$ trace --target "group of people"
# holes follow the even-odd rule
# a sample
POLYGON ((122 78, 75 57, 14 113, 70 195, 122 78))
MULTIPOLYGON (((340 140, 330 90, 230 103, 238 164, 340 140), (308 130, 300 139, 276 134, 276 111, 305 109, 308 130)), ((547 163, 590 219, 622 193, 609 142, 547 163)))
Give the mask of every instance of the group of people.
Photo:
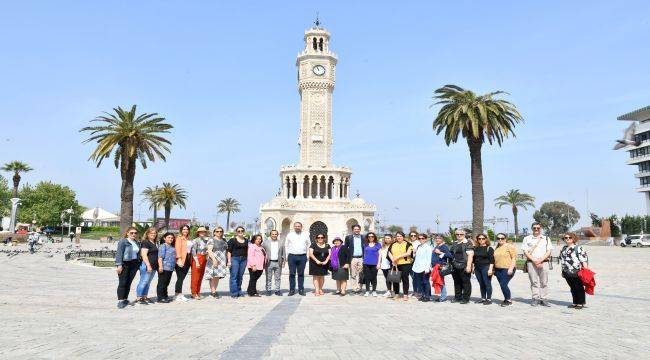
MULTIPOLYGON (((313 240, 303 231, 301 222, 295 222, 291 232, 282 240, 277 230, 272 230, 268 239, 259 234, 246 239, 244 227, 238 227, 233 237, 226 241, 223 228, 217 226, 210 237, 205 227, 198 228, 194 239, 190 239, 190 226, 184 225, 177 234, 166 232, 159 238, 156 228, 148 229, 141 240, 137 240, 137 230, 131 227, 117 244, 116 263, 119 281, 117 290, 118 308, 123 308, 129 304, 128 297, 132 283, 139 271, 140 278, 136 286, 136 303, 149 304, 153 302, 148 296, 151 281, 158 273, 157 301, 163 303, 174 301, 184 302, 189 300, 182 292, 185 279, 190 272, 191 293, 192 299, 201 300, 201 284, 204 279, 209 282, 211 296, 219 298, 217 291, 219 280, 229 275, 229 295, 235 299, 243 296, 260 297, 256 283, 265 274, 266 295, 283 296, 280 289, 282 268, 289 267, 289 296, 306 296, 304 284, 305 269, 309 263, 308 273, 313 278, 314 296, 323 296, 325 277, 330 275, 336 283, 334 295, 345 296, 348 292, 348 281, 352 282, 352 292, 377 297, 378 272, 383 272, 387 290, 383 297, 408 301, 411 281, 414 287, 411 296, 423 302, 447 302, 446 276, 450 275, 454 283, 453 303, 468 304, 472 292, 471 275, 474 274, 479 284, 481 298, 475 302, 487 305, 492 304, 492 277, 496 276, 503 296, 502 307, 513 305, 509 284, 517 269, 517 250, 502 232, 496 235, 497 245, 493 248, 487 235, 478 233, 473 240, 467 238, 464 229, 454 231, 455 240, 448 246, 441 235, 434 235, 431 240, 427 234, 410 232, 407 239, 404 233, 386 234, 380 242, 376 233, 362 234, 360 225, 354 225, 351 233, 343 239, 335 237, 330 244, 325 234, 316 234, 313 240), (174 297, 169 296, 168 289, 174 272, 176 276, 174 297), (248 270, 249 280, 245 293, 242 289, 243 275, 248 270)), ((533 223, 533 234, 523 238, 522 249, 526 262, 524 268, 530 279, 533 306, 550 306, 547 299, 549 264, 553 247, 550 239, 541 234, 541 224, 533 223)), ((577 243, 576 235, 568 232, 563 238, 567 244, 560 252, 562 274, 570 288, 573 299, 572 308, 581 309, 585 304, 585 291, 581 280, 576 274, 587 265, 587 254, 577 243)))

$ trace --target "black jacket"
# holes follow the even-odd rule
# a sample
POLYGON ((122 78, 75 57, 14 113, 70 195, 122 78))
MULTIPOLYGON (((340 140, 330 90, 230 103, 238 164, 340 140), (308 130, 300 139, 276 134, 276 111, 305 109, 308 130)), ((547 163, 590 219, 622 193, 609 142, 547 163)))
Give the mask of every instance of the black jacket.
POLYGON ((346 264, 350 264, 351 262, 351 258, 349 250, 345 245, 342 245, 340 249, 338 254, 339 266, 342 267, 346 264))
MULTIPOLYGON (((351 234, 345 237, 344 246, 348 248, 349 250, 349 255, 352 259, 352 257, 354 253, 354 242, 353 238, 354 236, 355 235, 351 234)), ((360 233, 361 241, 361 256, 363 257, 365 245, 366 245, 366 240, 364 235, 360 233)))

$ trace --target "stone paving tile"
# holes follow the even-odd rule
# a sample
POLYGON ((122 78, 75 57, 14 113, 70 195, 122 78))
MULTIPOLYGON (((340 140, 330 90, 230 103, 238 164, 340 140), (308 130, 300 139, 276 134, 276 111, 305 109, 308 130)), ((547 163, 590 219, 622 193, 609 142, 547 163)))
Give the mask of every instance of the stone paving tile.
MULTIPOLYGON (((188 358, 193 359, 216 358, 229 353, 241 357, 279 359, 341 359, 360 358, 385 359, 409 356, 413 359, 451 358, 468 359, 540 358, 599 359, 644 357, 650 350, 650 344, 645 340, 650 329, 650 249, 629 249, 594 247, 588 249, 592 267, 597 273, 597 296, 587 296, 588 308, 581 311, 566 309, 571 295, 557 268, 551 274, 550 291, 553 308, 533 308, 528 305, 529 289, 526 275, 519 271, 511 283, 515 304, 511 307, 408 302, 358 296, 288 297, 272 297, 191 301, 184 304, 135 305, 121 311, 115 308, 116 275, 112 269, 101 269, 63 260, 61 253, 51 257, 41 254, 0 257, 0 321, 3 331, 0 341, 0 359, 56 359, 188 358), (300 302, 292 314, 282 315, 279 310, 283 301, 300 302)), ((501 293, 495 278, 493 282, 495 299, 501 300, 501 293)), ((219 289, 224 296, 228 283, 222 280, 219 289)), ((328 279, 325 287, 331 291, 335 285, 328 279)), ((478 294, 478 284, 473 280, 473 295, 478 294)), ((379 279, 379 291, 384 291, 383 278, 379 279)), ((286 289, 288 280, 285 275, 282 287, 286 289)), ((311 290, 311 280, 308 276, 306 286, 311 290)))

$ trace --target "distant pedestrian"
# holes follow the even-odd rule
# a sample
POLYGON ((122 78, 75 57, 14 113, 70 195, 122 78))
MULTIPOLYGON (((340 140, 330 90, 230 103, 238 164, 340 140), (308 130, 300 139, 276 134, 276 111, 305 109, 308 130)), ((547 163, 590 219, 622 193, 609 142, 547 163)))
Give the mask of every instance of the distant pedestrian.
POLYGON ((72 243, 75 237, 75 234, 71 232, 70 232, 68 236, 69 236, 70 242, 72 243))
POLYGON ((140 256, 142 260, 139 270, 140 270, 140 279, 137 285, 136 290, 137 297, 136 301, 140 304, 147 305, 153 302, 148 297, 150 285, 158 269, 158 248, 156 243, 157 237, 157 229, 153 227, 149 227, 143 236, 140 245, 140 256))
POLYGON ((572 305, 567 306, 570 308, 578 309, 583 309, 586 303, 585 288, 581 279, 578 274, 581 269, 588 269, 588 256, 582 246, 577 245, 577 236, 573 233, 568 233, 563 236, 566 245, 561 249, 560 256, 560 260, 562 268, 562 274, 570 288, 572 299, 572 305))
POLYGON ((309 273, 312 277, 314 286, 314 295, 319 296, 324 295, 323 287, 324 283, 324 278, 328 273, 330 258, 330 245, 328 244, 324 234, 317 234, 314 243, 310 245, 308 252, 309 264, 309 273))
POLYGON ((217 287, 220 279, 225 278, 228 274, 228 270, 226 265, 227 261, 227 242, 223 239, 224 231, 223 227, 217 227, 213 232, 213 237, 208 240, 206 244, 207 251, 206 278, 209 282, 211 291, 211 295, 215 298, 221 298, 217 293, 217 287))
POLYGON ((299 295, 305 296, 304 283, 304 273, 307 260, 307 252, 311 242, 309 234, 304 232, 302 228, 302 223, 298 222, 294 222, 294 230, 287 235, 285 241, 285 254, 287 254, 287 261, 289 268, 289 296, 295 295, 297 285, 299 295))
POLYGON ((176 252, 174 245, 175 237, 173 233, 167 232, 162 236, 163 244, 161 244, 158 250, 158 273, 157 296, 158 302, 167 303, 174 300, 168 296, 168 287, 171 281, 171 278, 175 268, 176 260, 176 252))
POLYGON ((282 269, 285 262, 285 251, 284 240, 279 239, 279 232, 276 230, 271 230, 269 240, 263 242, 263 246, 266 251, 268 259, 265 270, 266 278, 266 292, 269 297, 272 293, 273 289, 276 296, 283 296, 280 290, 282 269))
POLYGON ((451 245, 450 250, 452 257, 452 266, 453 268, 452 277, 454 281, 454 297, 453 302, 457 302, 461 304, 467 304, 470 299, 472 289, 471 284, 471 274, 473 262, 474 250, 473 245, 466 237, 465 231, 462 229, 455 230, 456 241, 451 245))
POLYGON ((236 298, 246 296, 242 289, 243 276, 246 270, 247 266, 248 248, 249 244, 248 240, 245 236, 245 229, 239 225, 235 230, 235 236, 228 241, 227 255, 228 263, 227 265, 230 271, 229 286, 230 294, 232 298, 236 298))
POLYGON ((430 279, 432 267, 432 259, 433 247, 430 245, 427 234, 421 233, 418 236, 419 245, 415 253, 412 269, 414 276, 414 282, 418 284, 419 292, 417 296, 421 302, 427 302, 431 300, 431 290, 430 279))
POLYGON ((140 246, 137 240, 137 229, 133 227, 129 227, 124 235, 125 237, 118 242, 117 246, 115 263, 119 281, 117 289, 118 308, 122 309, 129 304, 128 297, 133 280, 137 273, 140 266, 140 255, 139 257, 140 246))
POLYGON ((509 282, 513 277, 516 270, 516 263, 517 251, 514 245, 507 242, 506 235, 502 233, 498 233, 496 236, 497 242, 497 246, 494 252, 494 273, 499 283, 504 299, 501 305, 503 307, 512 305, 511 296, 511 292, 509 288, 509 282))
POLYGON ((367 297, 371 295, 377 298, 377 276, 379 261, 381 246, 378 242, 377 236, 374 232, 370 232, 365 235, 366 243, 364 247, 363 268, 363 275, 365 287, 365 291, 364 296, 367 297))
POLYGON ((542 235, 540 223, 535 222, 531 226, 533 234, 526 236, 523 240, 521 248, 526 258, 526 268, 528 273, 531 286, 532 299, 531 306, 540 306, 551 307, 546 299, 548 292, 548 284, 549 264, 551 253, 553 246, 551 240, 546 236, 542 235))
POLYGON ((349 272, 351 257, 348 248, 343 245, 343 240, 339 237, 335 237, 333 241, 333 246, 331 250, 330 262, 330 266, 332 270, 332 279, 336 281, 336 287, 337 289, 334 295, 346 296, 347 282, 349 278, 349 272))
POLYGON ((388 298, 393 296, 392 289, 392 283, 388 279, 388 275, 392 265, 391 261, 388 255, 388 250, 390 246, 393 242, 393 236, 390 234, 385 234, 382 242, 382 246, 380 250, 380 254, 378 267, 382 272, 385 280, 386 288, 387 289, 383 296, 388 298))
POLYGON ((491 284, 494 268, 494 249, 490 246, 490 242, 486 234, 480 234, 476 236, 476 245, 474 249, 473 264, 474 262, 474 273, 479 283, 481 299, 475 302, 480 303, 484 305, 488 305, 492 304, 492 284, 491 284))
POLYGON ((184 302, 189 300, 182 294, 183 287, 183 283, 191 266, 191 260, 192 262, 191 253, 192 242, 190 239, 190 226, 186 224, 181 226, 179 235, 176 236, 175 242, 176 256, 177 258, 175 270, 176 275, 175 290, 175 301, 184 302))
MULTIPOLYGON (((388 254, 394 268, 395 268, 401 272, 401 280, 403 292, 402 297, 404 301, 408 301, 409 285, 409 279, 413 261, 413 247, 411 243, 405 240, 405 234, 399 230, 395 236, 395 242, 390 245, 388 254)), ((393 285, 394 299, 400 298, 399 286, 398 282, 391 284, 393 285)))
POLYGON ((192 241, 191 254, 192 258, 191 269, 191 289, 192 297, 196 300, 201 300, 200 290, 202 281, 203 281, 207 260, 206 256, 207 254, 207 241, 210 240, 207 236, 208 233, 206 227, 199 227, 196 231, 197 237, 192 241))
POLYGON ((436 300, 438 302, 445 302, 447 299, 447 290, 444 276, 440 275, 440 267, 449 264, 453 258, 450 252, 449 247, 445 244, 444 239, 441 235, 435 235, 435 244, 432 255, 432 279, 433 293, 438 296, 436 300))
POLYGON ((247 261, 247 266, 249 274, 249 282, 247 290, 247 294, 252 297, 261 297, 257 290, 257 282, 262 275, 264 267, 266 266, 267 258, 265 250, 262 246, 263 238, 261 234, 258 234, 253 236, 248 248, 247 261))
POLYGON ((352 283, 354 292, 356 293, 360 292, 362 283, 361 280, 363 269, 363 258, 365 243, 365 238, 361 233, 361 226, 355 223, 352 227, 352 234, 346 235, 344 244, 348 249, 351 257, 352 257, 350 265, 350 276, 352 283))

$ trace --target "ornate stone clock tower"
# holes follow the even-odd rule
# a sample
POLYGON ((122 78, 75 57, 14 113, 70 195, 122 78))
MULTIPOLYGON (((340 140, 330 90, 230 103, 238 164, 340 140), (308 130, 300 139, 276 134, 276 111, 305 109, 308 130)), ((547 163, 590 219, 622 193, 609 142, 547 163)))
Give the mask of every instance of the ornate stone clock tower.
POLYGON ((335 83, 337 57, 330 49, 330 34, 316 20, 315 25, 304 33, 304 48, 298 55, 296 62, 298 73, 298 90, 300 97, 300 157, 297 165, 283 166, 280 170, 281 189, 278 195, 269 202, 260 206, 262 230, 265 234, 276 228, 284 236, 290 231, 294 222, 301 221, 304 229, 314 235, 320 233, 328 235, 330 242, 336 236, 346 235, 354 224, 360 224, 365 231, 374 231, 374 218, 375 206, 368 204, 358 196, 351 200, 349 196, 351 172, 351 168, 334 166, 332 162, 332 99, 335 83))

